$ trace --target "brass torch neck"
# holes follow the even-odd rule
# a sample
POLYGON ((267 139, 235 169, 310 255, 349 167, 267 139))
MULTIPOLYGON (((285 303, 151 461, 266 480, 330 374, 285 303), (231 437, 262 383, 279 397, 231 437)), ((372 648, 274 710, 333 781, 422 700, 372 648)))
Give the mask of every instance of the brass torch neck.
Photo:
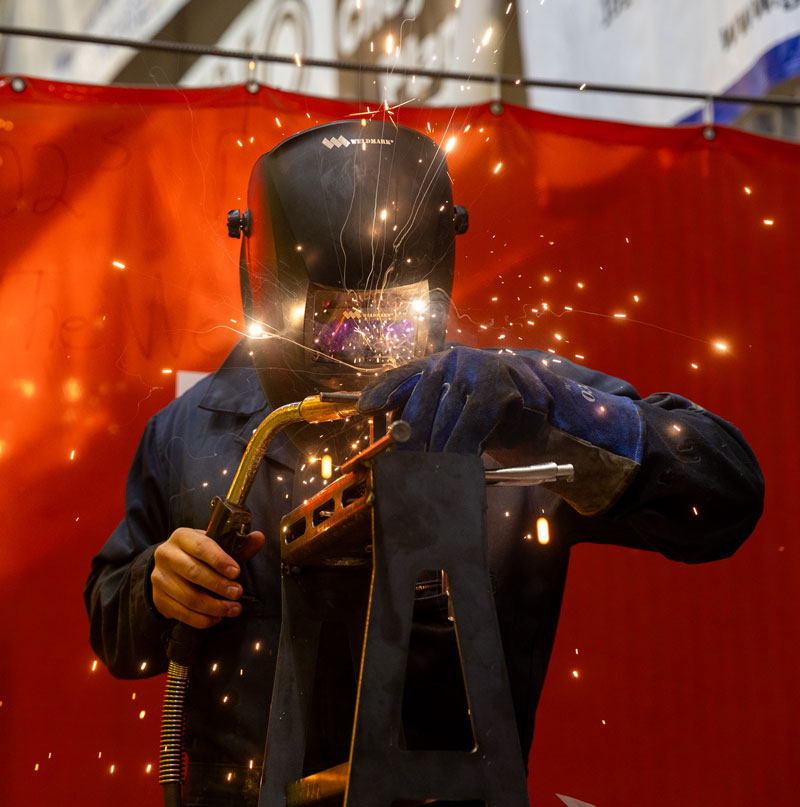
POLYGON ((322 400, 322 396, 314 395, 297 402, 282 406, 268 414, 253 433, 230 487, 227 498, 230 503, 240 505, 244 503, 264 455, 275 436, 285 427, 297 422, 318 423, 347 418, 357 414, 356 404, 357 396, 344 397, 331 400, 322 400))

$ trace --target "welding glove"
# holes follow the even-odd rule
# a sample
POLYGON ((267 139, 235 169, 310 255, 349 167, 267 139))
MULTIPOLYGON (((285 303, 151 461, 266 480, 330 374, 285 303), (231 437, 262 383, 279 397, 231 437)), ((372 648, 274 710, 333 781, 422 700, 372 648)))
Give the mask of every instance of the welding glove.
POLYGON ((405 447, 409 449, 477 454, 485 451, 506 466, 552 462, 574 464, 575 481, 547 484, 583 515, 596 515, 606 511, 628 487, 639 469, 643 447, 643 419, 632 399, 600 391, 554 373, 546 360, 457 346, 385 372, 362 391, 357 408, 366 415, 389 410, 412 426, 412 437, 405 447))

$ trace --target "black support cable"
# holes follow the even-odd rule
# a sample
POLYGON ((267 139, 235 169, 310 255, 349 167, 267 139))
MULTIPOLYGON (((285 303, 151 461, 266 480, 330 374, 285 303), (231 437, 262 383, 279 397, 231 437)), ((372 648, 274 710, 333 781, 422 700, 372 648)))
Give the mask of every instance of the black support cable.
POLYGON ((800 99, 784 96, 757 96, 655 88, 571 81, 563 81, 529 78, 504 74, 477 74, 455 71, 437 71, 400 65, 388 66, 341 60, 321 59, 301 56, 286 56, 205 45, 157 40, 144 41, 120 37, 111 37, 0 25, 0 34, 66 41, 80 43, 132 48, 141 51, 155 51, 194 55, 201 55, 268 63, 293 64, 299 67, 315 67, 339 70, 427 77, 435 79, 522 86, 558 90, 623 94, 666 98, 695 100, 705 103, 730 103, 795 108, 800 107, 800 99))

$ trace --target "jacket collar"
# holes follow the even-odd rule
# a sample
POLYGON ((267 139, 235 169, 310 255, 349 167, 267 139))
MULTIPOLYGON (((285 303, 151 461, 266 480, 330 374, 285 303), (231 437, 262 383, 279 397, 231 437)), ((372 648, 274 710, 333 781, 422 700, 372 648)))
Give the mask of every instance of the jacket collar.
MULTIPOLYGON (((220 367, 213 375, 205 392, 199 402, 197 407, 213 412, 236 415, 247 419, 237 437, 242 444, 246 445, 256 427, 272 411, 260 386, 251 358, 248 341, 245 337, 236 345, 220 367)), ((266 458, 280 463, 293 471, 297 461, 297 450, 284 434, 278 434, 272 441, 266 453, 266 458)))

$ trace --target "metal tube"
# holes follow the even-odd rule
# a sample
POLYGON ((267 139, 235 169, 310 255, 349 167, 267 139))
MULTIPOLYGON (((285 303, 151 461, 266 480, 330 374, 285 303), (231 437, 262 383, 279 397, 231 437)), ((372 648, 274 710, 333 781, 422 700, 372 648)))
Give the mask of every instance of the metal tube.
MULTIPOLYGON (((303 56, 303 67, 317 67, 349 71, 378 73, 391 72, 396 75, 419 76, 442 80, 468 81, 474 83, 491 83, 585 92, 597 92, 727 103, 782 107, 800 107, 800 99, 783 96, 756 96, 733 94, 724 95, 706 92, 567 81, 546 80, 510 75, 479 74, 462 71, 436 71, 419 67, 407 67, 395 65, 389 70, 378 65, 350 61, 319 59, 303 56)), ((156 40, 146 41, 120 37, 98 36, 5 25, 0 25, 0 34, 32 37, 91 44, 126 47, 141 51, 156 51, 241 59, 261 62, 296 65, 295 57, 223 48, 217 46, 156 40)))

